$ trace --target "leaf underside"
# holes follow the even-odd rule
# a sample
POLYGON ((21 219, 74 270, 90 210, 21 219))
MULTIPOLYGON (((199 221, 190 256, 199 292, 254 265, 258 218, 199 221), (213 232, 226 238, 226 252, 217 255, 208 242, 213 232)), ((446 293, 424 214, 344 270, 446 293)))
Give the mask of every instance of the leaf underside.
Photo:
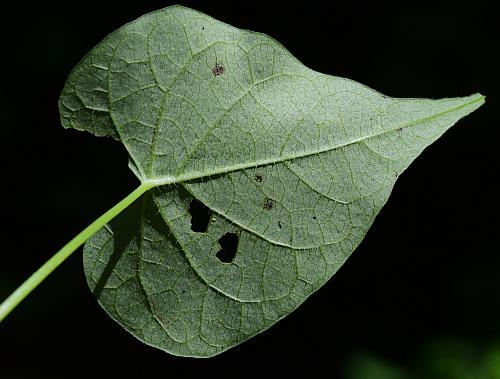
POLYGON ((90 288, 109 315, 139 340, 175 355, 209 357, 219 353, 263 331, 291 312, 331 277, 357 247, 387 199, 398 176, 426 148, 458 120, 484 103, 482 95, 438 100, 390 98, 351 80, 321 74, 302 65, 280 44, 266 35, 238 29, 179 5, 148 14, 110 34, 75 67, 68 79, 59 102, 63 126, 114 138, 124 144, 130 156, 130 166, 142 182, 159 183, 84 245, 84 268, 90 288), (193 230, 191 209, 195 201, 209 208, 207 230, 193 230), (227 249, 234 249, 232 256, 222 259, 227 249), (222 246, 231 239, 232 248, 222 246))

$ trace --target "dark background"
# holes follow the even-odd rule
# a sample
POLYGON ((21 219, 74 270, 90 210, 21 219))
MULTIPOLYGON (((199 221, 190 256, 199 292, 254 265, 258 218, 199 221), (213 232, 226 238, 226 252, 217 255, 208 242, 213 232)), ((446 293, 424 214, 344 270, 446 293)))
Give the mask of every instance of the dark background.
MULTIPOLYGON (((0 377, 42 376, 63 377, 110 375, 123 378, 133 374, 157 378, 201 375, 238 377, 242 374, 265 375, 276 369, 283 374, 328 372, 331 378, 399 378, 402 372, 421 377, 459 378, 480 377, 435 373, 461 363, 458 375, 479 370, 496 359, 500 367, 500 308, 500 257, 498 245, 498 165, 499 43, 498 14, 484 1, 370 3, 337 1, 280 5, 270 2, 190 1, 180 2, 237 27, 263 32, 283 43, 304 64, 320 72, 351 78, 393 97, 460 97, 479 92, 487 96, 486 104, 454 127, 440 140, 425 151, 399 179, 391 197, 362 244, 343 267, 323 288, 309 298, 299 309, 266 332, 215 358, 200 360, 173 357, 138 342, 102 311, 86 286, 79 250, 28 297, 0 326, 0 377)), ((166 1, 111 2, 69 1, 63 6, 49 3, 1 5, 0 74, 0 146, 3 196, 0 253, 0 299, 4 298, 66 242, 139 184, 128 168, 126 152, 117 142, 60 127, 57 100, 68 73, 81 57, 110 32, 145 13, 171 4, 166 1)))

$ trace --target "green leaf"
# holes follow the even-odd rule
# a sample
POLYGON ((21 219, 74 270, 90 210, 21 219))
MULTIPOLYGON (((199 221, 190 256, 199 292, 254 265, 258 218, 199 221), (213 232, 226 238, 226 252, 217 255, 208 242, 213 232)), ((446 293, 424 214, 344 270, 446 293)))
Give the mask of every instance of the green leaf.
POLYGON ((256 335, 290 313, 337 271, 364 237, 390 193, 397 178, 420 153, 462 117, 479 107, 484 101, 483 95, 438 100, 390 98, 351 80, 320 74, 302 65, 285 48, 268 36, 235 28, 193 10, 176 6, 148 14, 118 29, 93 49, 73 70, 60 97, 60 110, 63 126, 118 139, 130 153, 131 167, 142 183, 155 187, 85 244, 84 265, 88 283, 104 309, 129 332, 146 343, 177 355, 204 357, 215 355, 256 335), (199 201, 211 210, 206 231, 192 231, 192 212, 199 201))

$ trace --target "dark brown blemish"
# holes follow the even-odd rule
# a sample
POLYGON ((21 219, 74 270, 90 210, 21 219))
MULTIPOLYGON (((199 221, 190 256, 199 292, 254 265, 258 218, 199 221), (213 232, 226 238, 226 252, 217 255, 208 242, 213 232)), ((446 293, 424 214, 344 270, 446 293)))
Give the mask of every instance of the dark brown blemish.
POLYGON ((398 132, 401 132, 403 128, 401 127, 395 130, 398 132))
POLYGON ((219 238, 218 242, 221 248, 217 253, 216 256, 222 263, 231 263, 235 256, 237 251, 239 238, 237 234, 229 232, 225 234, 220 238, 219 238))
POLYGON ((216 62, 215 66, 212 69, 212 71, 215 78, 215 76, 219 76, 223 74, 224 74, 224 66, 216 62))
POLYGON ((278 221, 278 228, 281 229, 282 229, 282 226, 281 221, 278 221))
POLYGON ((254 180, 258 183, 262 183, 263 179, 263 178, 260 174, 256 174, 254 178, 254 180))
POLYGON ((274 200, 270 198, 266 198, 264 203, 263 208, 266 210, 271 210, 273 208, 274 204, 274 200))

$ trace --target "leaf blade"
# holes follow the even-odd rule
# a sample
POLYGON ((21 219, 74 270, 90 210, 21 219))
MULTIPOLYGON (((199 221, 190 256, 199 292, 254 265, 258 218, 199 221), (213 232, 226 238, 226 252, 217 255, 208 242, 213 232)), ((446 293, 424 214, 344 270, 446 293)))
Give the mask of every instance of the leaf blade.
POLYGON ((266 35, 237 29, 190 9, 175 6, 146 15, 112 33, 83 59, 70 75, 59 102, 63 126, 119 139, 129 152, 132 169, 143 183, 159 186, 87 243, 84 250, 84 267, 89 285, 108 314, 141 341, 176 355, 213 356, 265 330, 300 305, 312 293, 323 285, 339 268, 359 244, 389 196, 397 178, 420 153, 462 117, 476 109, 485 101, 481 95, 439 100, 390 98, 351 80, 320 74, 302 65, 284 47, 266 35), (212 209, 206 232, 194 232, 191 227, 190 203, 196 199, 212 209), (237 240, 234 256, 230 262, 220 261, 221 239, 229 233, 237 240))

